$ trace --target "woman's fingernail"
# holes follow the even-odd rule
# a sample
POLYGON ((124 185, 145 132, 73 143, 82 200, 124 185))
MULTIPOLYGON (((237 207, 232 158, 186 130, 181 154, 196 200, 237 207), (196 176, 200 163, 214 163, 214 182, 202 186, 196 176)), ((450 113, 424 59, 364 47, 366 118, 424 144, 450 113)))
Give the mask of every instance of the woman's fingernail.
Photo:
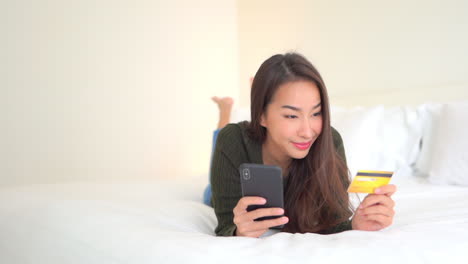
POLYGON ((375 193, 379 194, 381 191, 380 187, 379 189, 378 187, 376 190, 375 188, 375 193))

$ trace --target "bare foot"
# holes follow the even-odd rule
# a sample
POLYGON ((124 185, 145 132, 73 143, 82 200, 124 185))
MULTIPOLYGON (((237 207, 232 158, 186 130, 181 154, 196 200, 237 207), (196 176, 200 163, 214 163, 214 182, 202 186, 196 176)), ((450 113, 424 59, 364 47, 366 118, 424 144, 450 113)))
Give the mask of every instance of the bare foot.
POLYGON ((233 100, 231 97, 224 97, 220 98, 216 96, 215 96, 211 98, 218 106, 221 112, 222 111, 230 111, 232 107, 234 101, 233 100))
POLYGON ((211 98, 217 105, 219 109, 219 116, 218 129, 220 129, 227 125, 230 121, 230 117, 233 103, 234 103, 233 99, 230 97, 224 97, 220 98, 215 96, 211 98))

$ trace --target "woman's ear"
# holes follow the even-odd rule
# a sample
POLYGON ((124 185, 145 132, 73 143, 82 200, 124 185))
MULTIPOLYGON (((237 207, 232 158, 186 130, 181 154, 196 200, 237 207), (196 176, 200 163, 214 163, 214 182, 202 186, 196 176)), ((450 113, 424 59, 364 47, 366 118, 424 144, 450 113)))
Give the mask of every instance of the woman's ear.
POLYGON ((263 113, 260 118, 260 125, 266 128, 267 127, 266 122, 265 113, 263 113))

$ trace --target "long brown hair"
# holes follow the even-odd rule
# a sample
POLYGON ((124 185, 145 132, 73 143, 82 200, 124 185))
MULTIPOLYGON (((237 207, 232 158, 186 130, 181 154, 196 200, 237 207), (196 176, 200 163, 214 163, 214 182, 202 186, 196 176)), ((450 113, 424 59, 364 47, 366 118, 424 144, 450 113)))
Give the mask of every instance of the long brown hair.
POLYGON ((328 94, 322 78, 316 68, 302 55, 295 53, 273 55, 262 64, 254 77, 251 92, 251 122, 249 126, 249 134, 255 140, 263 144, 266 139, 266 128, 260 125, 260 119, 279 87, 284 83, 305 80, 313 82, 318 87, 321 97, 322 131, 311 147, 306 157, 302 159, 293 159, 289 167, 288 183, 285 187, 285 214, 290 218, 288 223, 282 230, 286 232, 299 233, 311 232, 316 233, 325 233, 331 228, 349 219, 353 212, 346 189, 349 184, 349 175, 346 163, 338 154, 333 142, 330 119, 328 94))

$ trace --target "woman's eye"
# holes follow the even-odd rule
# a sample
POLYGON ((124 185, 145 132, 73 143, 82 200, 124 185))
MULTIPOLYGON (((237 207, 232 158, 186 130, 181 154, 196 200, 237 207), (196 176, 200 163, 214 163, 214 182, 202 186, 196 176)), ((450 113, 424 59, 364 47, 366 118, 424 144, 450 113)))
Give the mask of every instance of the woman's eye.
POLYGON ((288 119, 293 119, 298 117, 294 115, 293 115, 285 115, 284 117, 288 119))
POLYGON ((315 117, 319 116, 323 113, 320 112, 318 112, 312 115, 315 117))

